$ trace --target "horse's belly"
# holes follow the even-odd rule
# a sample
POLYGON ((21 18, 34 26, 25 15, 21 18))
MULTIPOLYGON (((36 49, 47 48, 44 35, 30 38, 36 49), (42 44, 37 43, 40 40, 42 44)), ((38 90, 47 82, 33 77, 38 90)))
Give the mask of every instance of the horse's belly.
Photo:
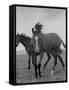
POLYGON ((44 43, 46 42, 42 43, 41 49, 44 51, 50 51, 54 49, 54 48, 58 48, 57 47, 56 43, 55 45, 52 43, 53 44, 49 43, 44 43))
POLYGON ((48 51, 51 50, 52 46, 50 45, 45 45, 43 46, 44 50, 44 51, 48 51))

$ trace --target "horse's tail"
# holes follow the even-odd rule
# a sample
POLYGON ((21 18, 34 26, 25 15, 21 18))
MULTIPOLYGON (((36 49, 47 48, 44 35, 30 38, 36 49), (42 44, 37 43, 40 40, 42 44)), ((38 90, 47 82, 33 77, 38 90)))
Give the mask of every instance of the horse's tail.
POLYGON ((63 50, 61 49, 59 49, 59 53, 63 53, 63 50))
POLYGON ((60 54, 63 53, 63 49, 59 48, 58 50, 58 48, 52 51, 55 51, 53 52, 57 54, 60 53, 60 54))
POLYGON ((65 48, 66 48, 66 46, 62 40, 61 41, 62 43, 65 48))

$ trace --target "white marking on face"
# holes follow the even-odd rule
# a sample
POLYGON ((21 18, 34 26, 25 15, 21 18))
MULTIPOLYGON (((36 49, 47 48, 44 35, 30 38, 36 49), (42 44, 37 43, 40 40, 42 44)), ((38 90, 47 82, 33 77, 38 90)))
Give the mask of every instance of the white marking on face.
POLYGON ((39 51, 38 42, 38 36, 35 36, 36 43, 35 47, 35 51, 39 52, 37 51, 39 51))

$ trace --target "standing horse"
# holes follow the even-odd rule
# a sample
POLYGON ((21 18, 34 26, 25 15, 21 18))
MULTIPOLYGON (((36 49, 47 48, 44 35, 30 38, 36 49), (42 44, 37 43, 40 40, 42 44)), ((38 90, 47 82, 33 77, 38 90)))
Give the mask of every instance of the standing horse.
MULTIPOLYGON (((54 72, 55 67, 57 63, 57 59, 58 57, 63 67, 65 66, 62 58, 60 55, 61 50, 60 47, 62 43, 64 47, 66 47, 64 43, 59 36, 55 33, 53 33, 45 34, 41 32, 42 26, 42 25, 38 23, 35 25, 35 29, 37 30, 32 29, 33 37, 36 41, 35 48, 35 52, 40 52, 40 58, 38 63, 38 67, 39 71, 41 67, 41 62, 43 57, 43 53, 46 52, 51 53, 54 58, 54 65, 52 73, 53 72, 54 72)), ((41 72, 39 74, 41 77, 41 72)), ((49 58, 48 62, 50 60, 49 58)))
MULTIPOLYGON (((32 57, 32 64, 34 65, 35 69, 35 75, 37 78, 37 55, 39 55, 38 51, 37 53, 34 51, 35 47, 34 46, 36 42, 35 42, 34 38, 29 37, 24 34, 19 35, 18 33, 16 36, 16 48, 20 42, 23 46, 24 45, 26 51, 29 57, 28 62, 28 69, 30 69, 30 62, 32 57), (34 41, 34 42, 33 43, 33 41, 34 41)), ((49 60, 51 56, 50 55, 47 51, 46 53, 48 57, 48 61, 49 60)), ((39 70, 39 72, 40 72, 40 71, 39 70)))
POLYGON ((30 65, 31 55, 31 37, 25 36, 25 34, 20 34, 22 35, 17 34, 16 37, 16 48, 20 42, 23 46, 24 46, 29 58, 28 59, 28 69, 30 69, 30 65))
MULTIPOLYGON (((29 57, 28 62, 28 69, 30 69, 30 61, 32 57, 32 64, 34 65, 35 69, 35 76, 37 79, 37 55, 39 55, 39 53, 35 53, 34 51, 33 42, 32 43, 33 39, 30 37, 24 35, 26 34, 20 34, 22 35, 17 34, 16 37, 16 48, 19 44, 20 43, 24 46, 27 53, 29 57)), ((35 42, 34 41, 34 43, 35 43, 35 42)))

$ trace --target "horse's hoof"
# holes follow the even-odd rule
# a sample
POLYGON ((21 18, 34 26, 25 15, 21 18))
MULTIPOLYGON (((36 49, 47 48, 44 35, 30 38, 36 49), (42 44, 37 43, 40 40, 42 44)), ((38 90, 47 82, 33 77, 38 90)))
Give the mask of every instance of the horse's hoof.
POLYGON ((43 77, 41 75, 38 76, 43 77))
POLYGON ((54 73, 53 69, 51 72, 51 75, 55 74, 54 73))

